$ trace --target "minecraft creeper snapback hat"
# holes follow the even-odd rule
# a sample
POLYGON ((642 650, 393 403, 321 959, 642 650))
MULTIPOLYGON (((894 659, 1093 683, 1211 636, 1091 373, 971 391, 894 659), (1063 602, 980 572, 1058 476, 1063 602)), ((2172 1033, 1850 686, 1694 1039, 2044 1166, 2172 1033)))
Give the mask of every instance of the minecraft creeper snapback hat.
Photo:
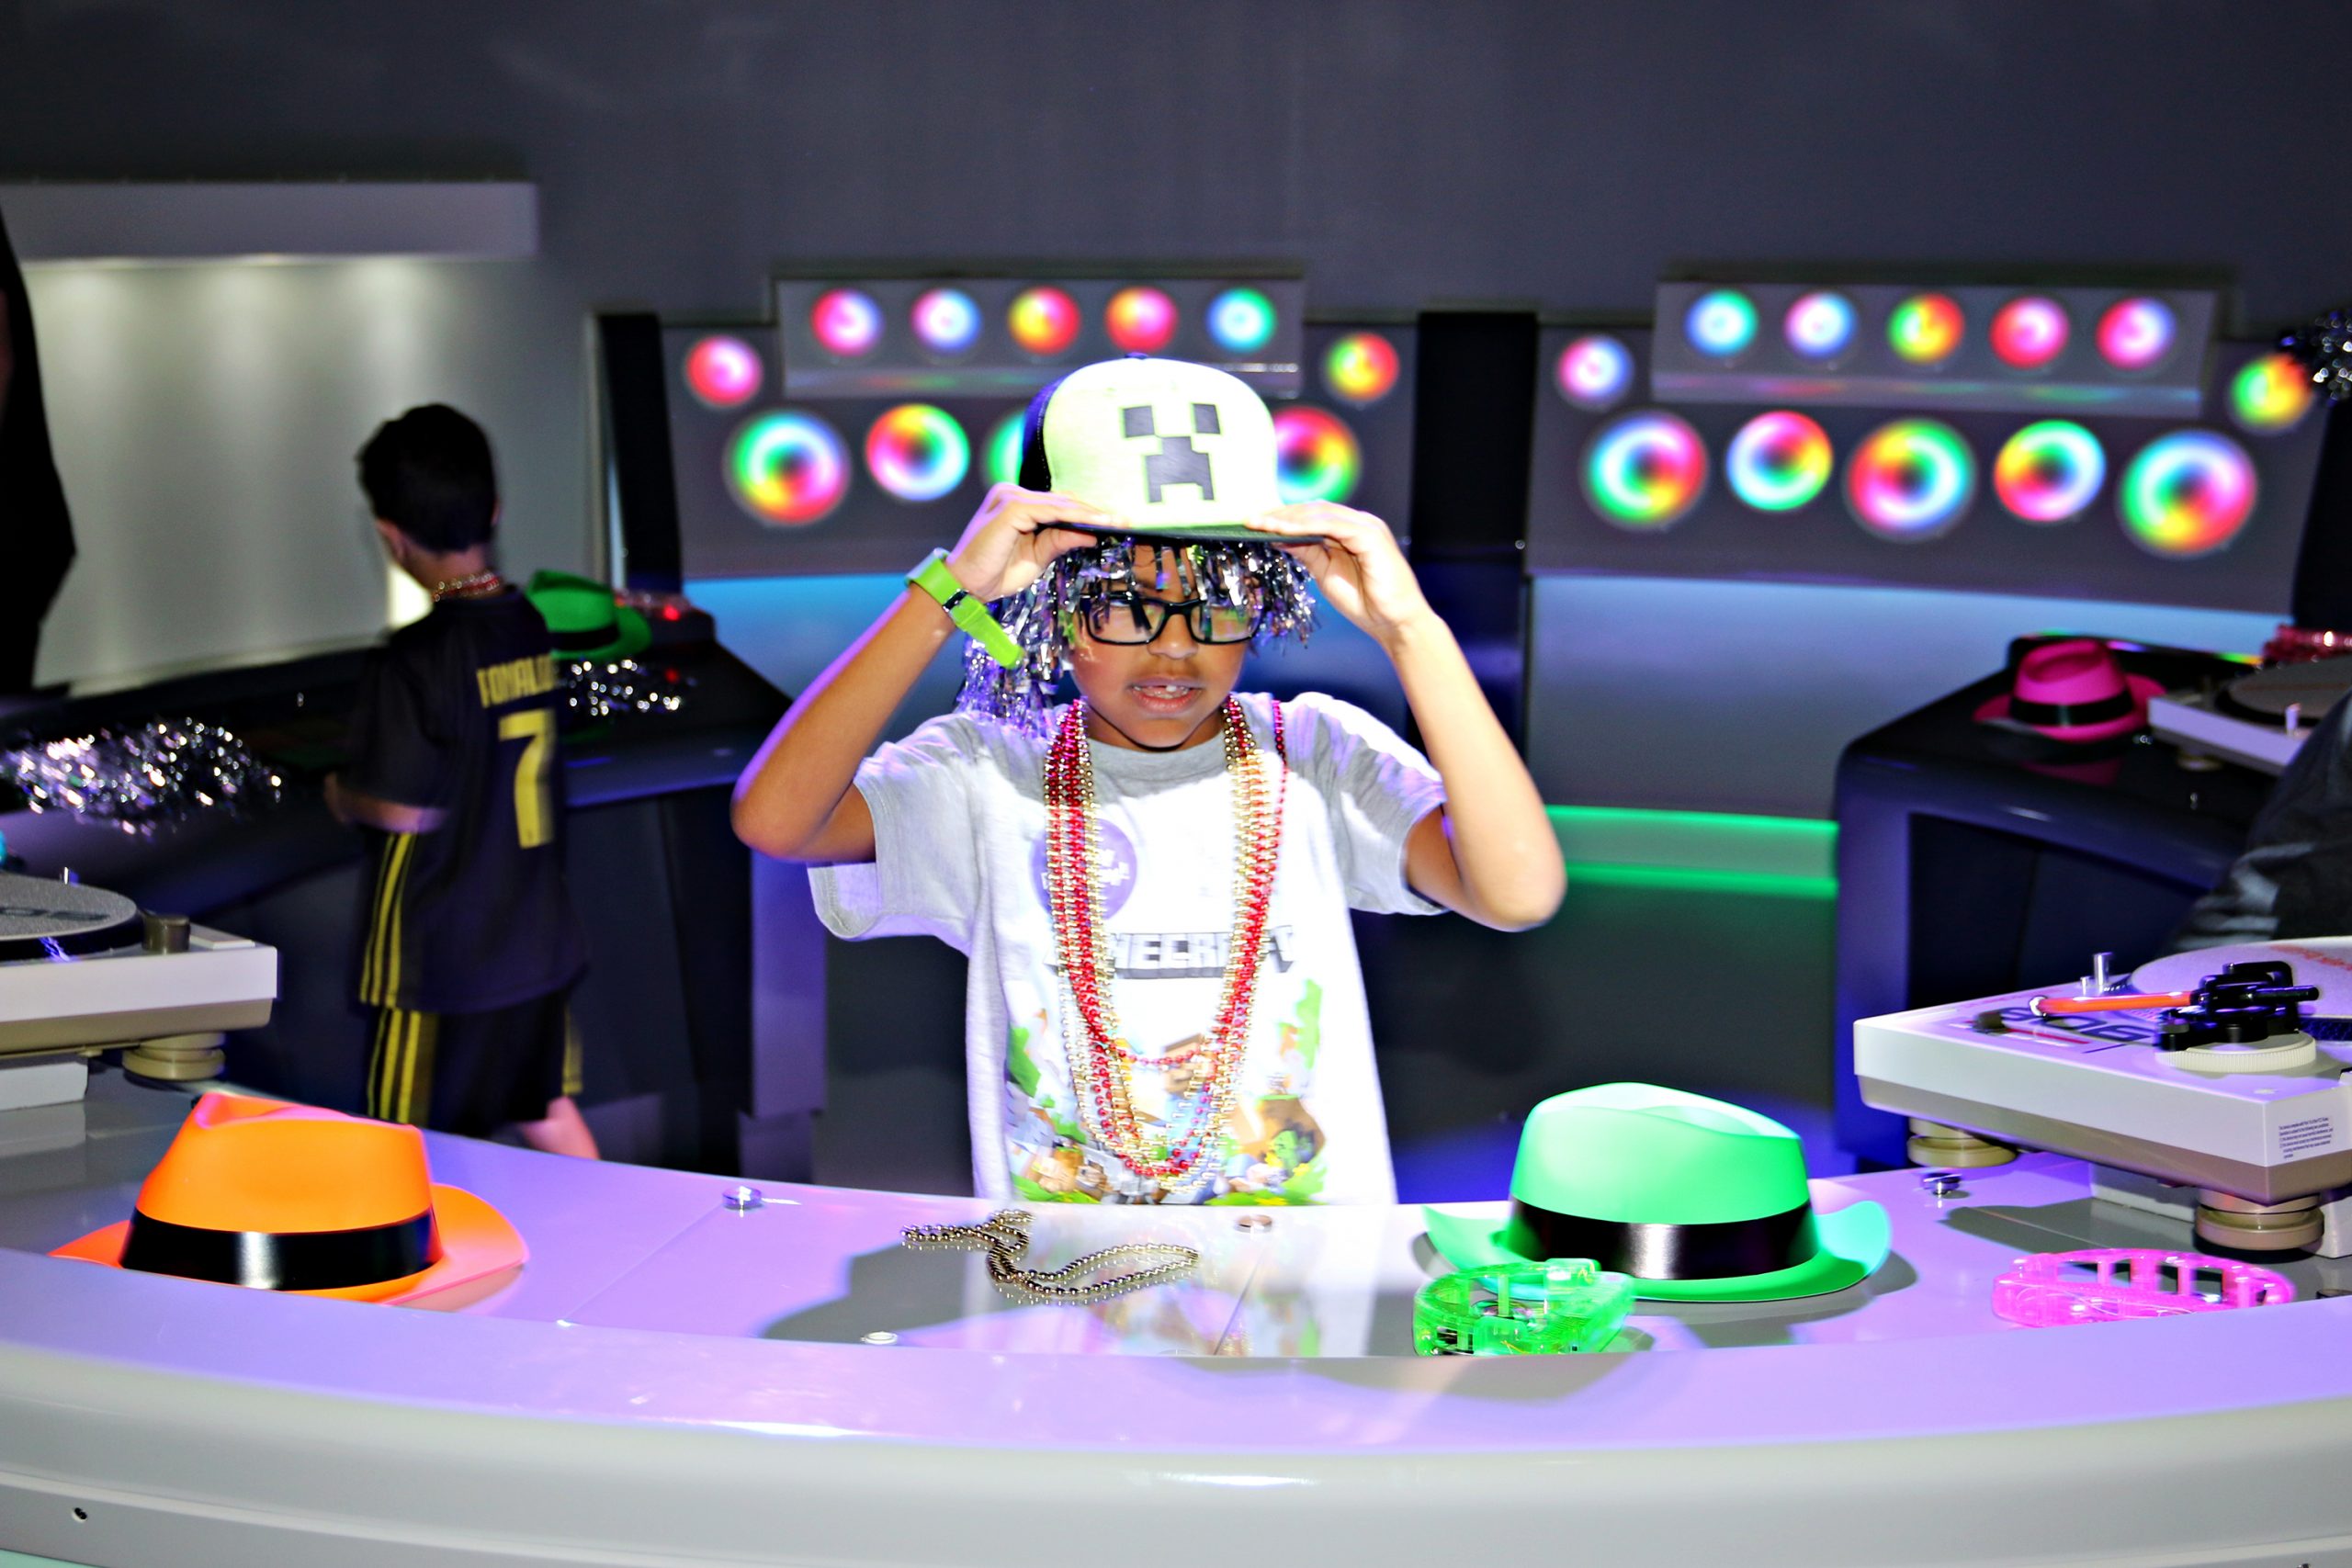
POLYGON ((1157 540, 1267 540, 1246 526, 1247 519, 1283 505, 1276 479, 1276 446, 1272 415, 1253 389, 1229 373, 1179 360, 1133 356, 1081 367, 1042 392, 1025 422, 1021 481, 1026 489, 1054 491, 1089 502, 1128 520, 1119 526, 1080 530, 1157 540))

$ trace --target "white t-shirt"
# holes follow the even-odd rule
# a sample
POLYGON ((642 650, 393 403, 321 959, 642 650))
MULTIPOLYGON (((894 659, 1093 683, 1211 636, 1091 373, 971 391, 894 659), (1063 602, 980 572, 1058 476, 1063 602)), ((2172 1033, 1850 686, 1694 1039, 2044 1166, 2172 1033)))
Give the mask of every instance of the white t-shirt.
MULTIPOLYGON (((1160 1190, 1090 1137, 1064 1040, 1067 998, 1045 891, 1044 739, 966 715, 936 717, 862 763, 854 781, 875 821, 876 861, 811 870, 817 910, 839 937, 932 934, 968 955, 966 1049, 977 1191, 995 1201, 1158 1201, 1160 1190)), ((1394 1185, 1364 993, 1348 910, 1438 913, 1406 885, 1403 856, 1409 829, 1443 801, 1442 784, 1428 761, 1376 719, 1340 700, 1309 694, 1283 705, 1289 772, 1280 857, 1227 1160, 1192 1199, 1234 1202, 1394 1202, 1394 1185)), ((1122 1031, 1136 1053, 1156 1056, 1205 1031, 1216 1010, 1234 918, 1235 813, 1222 745, 1215 739, 1175 752, 1149 752, 1091 743, 1103 868, 1102 909, 1117 959, 1114 999, 1122 1031)), ((1135 1066, 1133 1098, 1139 1118, 1156 1117, 1188 1069, 1135 1066)), ((1272 699, 1240 696, 1252 732, 1272 764, 1272 699)))

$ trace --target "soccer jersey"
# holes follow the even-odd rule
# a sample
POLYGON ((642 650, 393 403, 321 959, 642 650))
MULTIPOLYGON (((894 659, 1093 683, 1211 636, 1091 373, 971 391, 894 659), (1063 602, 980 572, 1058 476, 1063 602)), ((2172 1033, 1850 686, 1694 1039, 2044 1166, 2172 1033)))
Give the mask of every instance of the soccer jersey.
MULTIPOLYGON (((819 916, 840 937, 930 933, 969 955, 966 1028, 976 1190, 993 1201, 1163 1201, 1160 1185, 1126 1166, 1094 1123, 1087 1055, 1079 1043, 1047 901, 1043 739, 967 715, 939 717, 865 761, 854 779, 875 821, 876 860, 811 873, 819 916)), ((1213 1169, 1172 1195, 1178 1201, 1287 1204, 1393 1201, 1395 1190, 1368 1013, 1349 910, 1436 913, 1405 881, 1405 848, 1411 827, 1443 803, 1442 784, 1428 761, 1374 717, 1344 703, 1311 694, 1284 705, 1288 774, 1283 833, 1248 1043, 1213 1169)), ((1132 1097, 1142 1125, 1174 1134, 1187 1124, 1200 1090, 1185 1051, 1216 1016, 1233 938, 1237 817, 1222 745, 1154 753, 1092 743, 1102 910, 1114 965, 1112 992, 1122 1031, 1139 1053, 1168 1065, 1135 1066, 1132 1097)), ((1261 754, 1272 763, 1272 703, 1261 695, 1238 698, 1261 754)))
POLYGON ((345 782, 356 791, 392 803, 442 812, 441 824, 428 832, 376 834, 376 872, 368 886, 359 967, 359 1000, 369 1006, 434 1013, 482 1012, 548 994, 571 983, 583 969, 584 947, 564 881, 557 730, 559 691, 547 626, 522 593, 510 590, 490 597, 444 600, 424 619, 398 630, 368 661, 352 725, 345 782))

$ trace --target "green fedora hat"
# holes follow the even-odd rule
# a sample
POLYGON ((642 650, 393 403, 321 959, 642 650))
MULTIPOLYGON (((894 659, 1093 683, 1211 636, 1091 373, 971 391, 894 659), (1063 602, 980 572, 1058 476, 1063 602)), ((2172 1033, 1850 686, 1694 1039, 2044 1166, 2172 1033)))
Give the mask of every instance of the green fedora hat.
POLYGON ((643 615, 635 610, 616 604, 611 586, 578 575, 544 569, 534 575, 525 592, 548 626, 557 660, 566 661, 628 659, 650 645, 651 632, 643 615))
POLYGON ((1886 1258, 1890 1245, 1888 1215, 1878 1202, 1860 1201, 1826 1214, 1812 1208, 1800 1140, 1790 1129, 1755 1111, 1708 1098, 1652 1085, 1614 1082, 1557 1095, 1537 1105, 1525 1123, 1511 1182, 1512 1211, 1506 1224, 1432 1205, 1423 1209, 1430 1242, 1458 1268, 1470 1269, 1577 1256, 1632 1277, 1637 1297, 1665 1301, 1747 1302, 1801 1298, 1843 1290, 1870 1276, 1886 1258))

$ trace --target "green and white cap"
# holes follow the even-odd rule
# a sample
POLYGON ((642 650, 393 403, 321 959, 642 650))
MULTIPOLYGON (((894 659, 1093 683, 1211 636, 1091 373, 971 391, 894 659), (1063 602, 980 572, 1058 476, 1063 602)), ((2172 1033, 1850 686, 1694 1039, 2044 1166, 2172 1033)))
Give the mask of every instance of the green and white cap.
POLYGON ((1243 525, 1245 520, 1282 505, 1276 477, 1276 447, 1272 416, 1254 389, 1229 373, 1179 360, 1133 357, 1091 364, 1069 374, 1050 391, 1039 429, 1052 488, 1131 519, 1132 525, 1114 531, 1137 536, 1189 540, 1264 539, 1243 525))

